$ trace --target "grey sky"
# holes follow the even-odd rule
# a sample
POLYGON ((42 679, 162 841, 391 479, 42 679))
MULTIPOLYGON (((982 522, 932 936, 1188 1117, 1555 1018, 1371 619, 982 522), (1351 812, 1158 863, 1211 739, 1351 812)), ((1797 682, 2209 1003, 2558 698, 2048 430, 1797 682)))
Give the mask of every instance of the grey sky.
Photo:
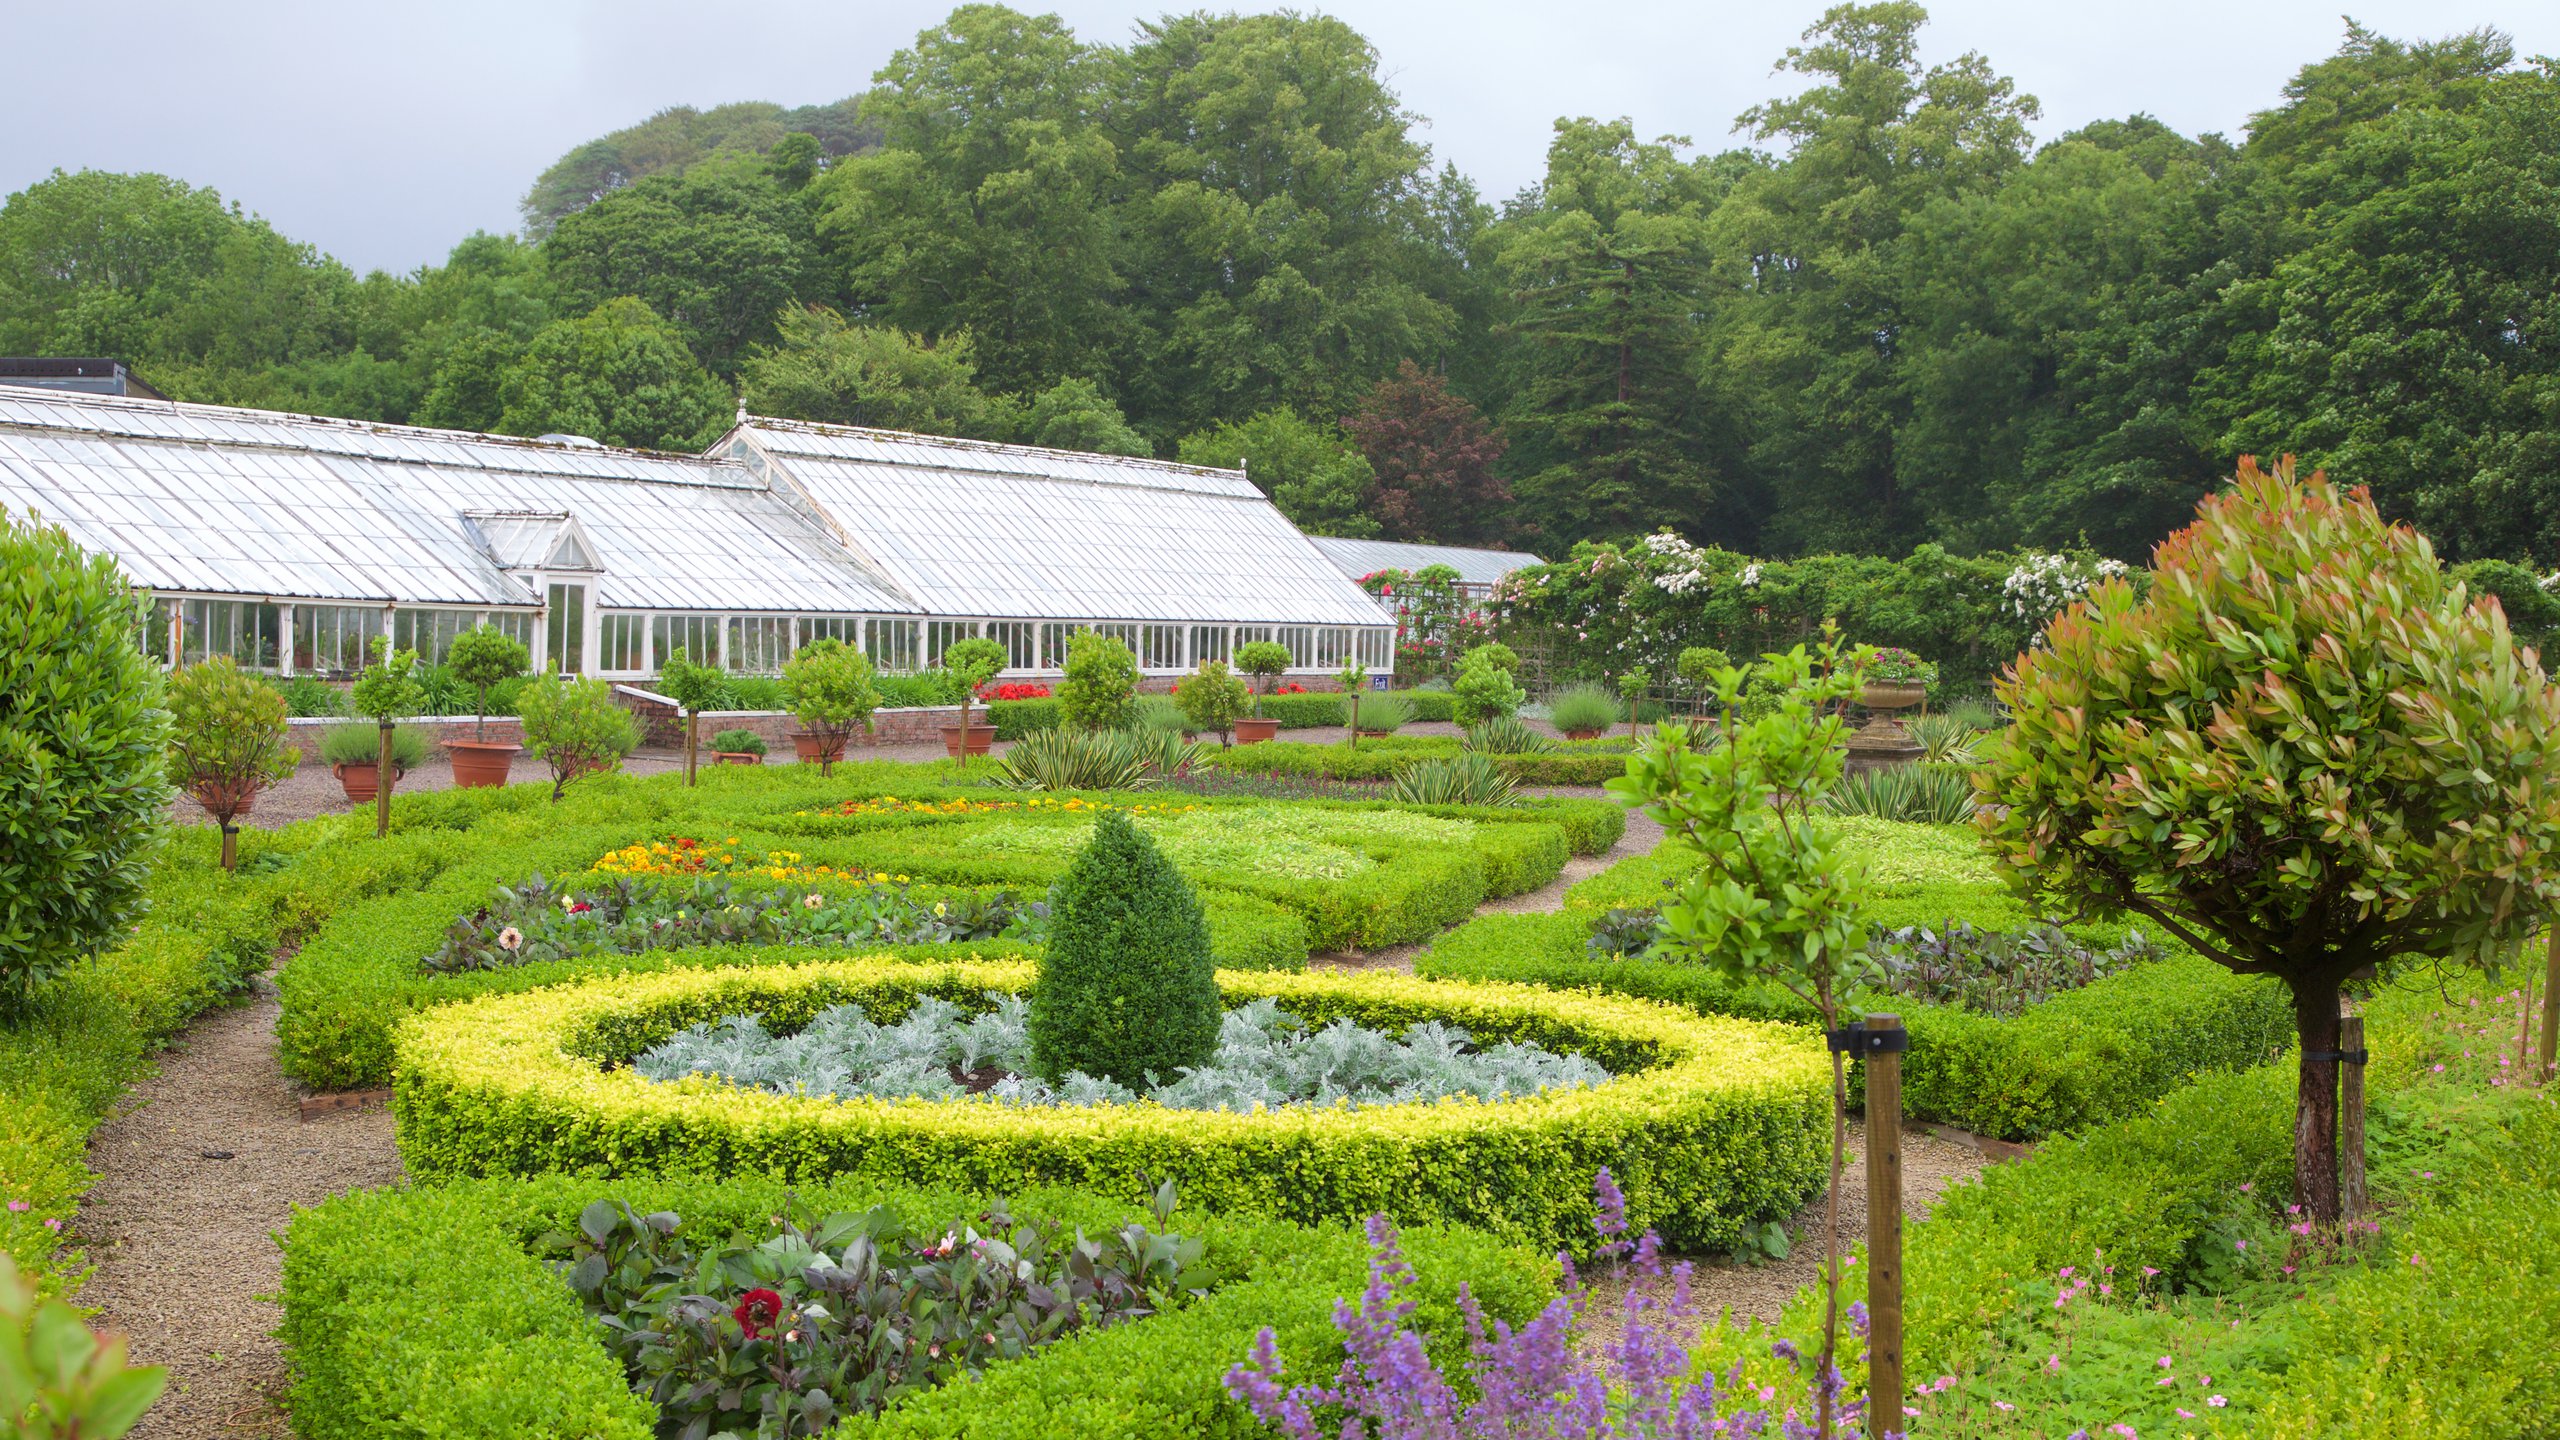
MULTIPOLYGON (((528 182, 566 148, 672 105, 759 99, 791 104, 831 101, 864 88, 881 61, 952 7, 943 0, 761 0, 750 6, 664 0, 354 0, 124 0, 107 6, 0 0, 0 191, 16 191, 57 167, 161 171, 219 191, 360 269, 430 264, 471 229, 511 230, 528 182)), ((1551 0, 1344 0, 1328 7, 1370 36, 1406 105, 1430 120, 1424 137, 1498 200, 1537 177, 1551 120, 1561 114, 1630 115, 1644 133, 1679 133, 1720 148, 1735 114, 1781 88, 1770 67, 1824 4, 1555 3, 1551 0)), ((2334 51, 2343 32, 2337 0, 2143 0, 2142 4, 2023 0, 1932 0, 1925 60, 1977 49, 2043 103, 2045 137, 2094 119, 2147 110, 2183 131, 2237 130, 2302 63, 2334 51)), ((2511 32, 2523 56, 2560 53, 2560 5, 2501 0, 2362 0, 2355 18, 2391 36, 2420 39, 2490 24, 2511 32)), ((1188 6, 1069 0, 1054 6, 1086 40, 1122 41, 1137 18, 1188 6)))

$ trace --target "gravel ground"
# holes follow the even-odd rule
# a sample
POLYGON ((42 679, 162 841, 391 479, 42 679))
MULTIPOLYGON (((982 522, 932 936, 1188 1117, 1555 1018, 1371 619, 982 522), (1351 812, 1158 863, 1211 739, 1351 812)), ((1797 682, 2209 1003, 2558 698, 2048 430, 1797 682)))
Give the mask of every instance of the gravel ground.
POLYGON ((251 1002, 204 1015, 160 1057, 159 1072, 135 1086, 123 1111, 92 1137, 87 1160, 99 1176, 77 1219, 76 1232, 98 1266, 79 1297, 100 1310, 99 1325, 129 1335, 134 1360, 170 1366, 170 1384, 134 1434, 142 1440, 291 1434, 275 1404, 287 1376, 282 1344, 270 1334, 279 1323, 280 1254, 272 1236, 285 1228, 296 1205, 312 1205, 341 1192, 390 1184, 402 1177, 389 1115, 378 1108, 303 1122, 275 1058, 276 991, 262 979, 251 1002))
MULTIPOLYGON (((1791 1250, 1786 1260, 1746 1265, 1715 1258, 1695 1260, 1691 1294, 1696 1312, 1681 1330, 1683 1339, 1693 1339, 1708 1323, 1776 1320, 1789 1299, 1820 1278, 1823 1258, 1822 1231, 1827 1202, 1819 1194, 1790 1221, 1791 1250)), ((1919 1221, 1950 1186, 1976 1177, 1988 1162, 1979 1151, 1906 1124, 1903 1133, 1903 1208, 1906 1221, 1919 1221)), ((1862 1119, 1852 1114, 1842 1180, 1839 1233, 1843 1255, 1866 1238, 1868 1214, 1862 1119)), ((1586 1352, 1606 1345, 1614 1332, 1612 1321, 1635 1279, 1622 1271, 1593 1281, 1595 1323, 1576 1338, 1586 1352)), ((1842 1305, 1864 1296, 1863 1278, 1855 1267, 1845 1270, 1842 1305)), ((1647 1292, 1667 1301, 1672 1286, 1667 1278, 1646 1285, 1647 1292)))

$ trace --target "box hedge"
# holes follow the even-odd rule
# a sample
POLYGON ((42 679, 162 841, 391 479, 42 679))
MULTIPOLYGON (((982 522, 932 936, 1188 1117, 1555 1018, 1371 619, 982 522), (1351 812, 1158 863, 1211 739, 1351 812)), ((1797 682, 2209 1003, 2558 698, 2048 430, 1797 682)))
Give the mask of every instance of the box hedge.
MULTIPOLYGON (((656 1410, 633 1392, 571 1289, 531 1253, 539 1236, 573 1230, 582 1207, 598 1198, 621 1199, 642 1211, 667 1210, 712 1233, 758 1227, 790 1198, 826 1211, 887 1207, 916 1224, 969 1216, 984 1208, 984 1196, 855 1182, 812 1188, 756 1179, 603 1181, 557 1175, 350 1194, 297 1214, 284 1239, 282 1333, 297 1359, 290 1408, 304 1440, 433 1436, 448 1440, 578 1437, 582 1440, 651 1440, 656 1410)), ((896 1437, 984 1440, 1154 1440, 1158 1437, 1248 1437, 1261 1432, 1248 1413, 1225 1396, 1220 1381, 1267 1325, 1293 1375, 1325 1374, 1341 1354, 1331 1308, 1365 1285, 1366 1246, 1356 1229, 1203 1213, 1186 1199, 1171 1228, 1204 1242, 1203 1266, 1219 1283, 1187 1305, 1134 1323, 1080 1333, 962 1382, 907 1397, 882 1415, 850 1418, 830 1433, 845 1440, 896 1437)), ((1412 1227, 1400 1239, 1417 1276, 1415 1325, 1439 1337, 1440 1358, 1455 1362, 1460 1282, 1493 1318, 1519 1324, 1551 1298, 1554 1262, 1470 1231, 1412 1227)), ((1032 1189, 1007 1197, 1016 1220, 1049 1220, 1098 1233, 1146 1218, 1136 1206, 1072 1191, 1032 1189)))
POLYGON ((986 992, 1028 989, 1035 971, 1019 960, 914 964, 875 958, 716 970, 670 970, 474 1000, 413 1015, 401 1029, 394 1106, 405 1165, 419 1178, 558 1171, 768 1174, 800 1182, 845 1176, 996 1191, 1065 1184, 1134 1200, 1165 1177, 1211 1212, 1350 1221, 1380 1210, 1404 1222, 1466 1224, 1543 1248, 1591 1243, 1591 1173, 1607 1164, 1627 1193, 1630 1225, 1655 1228, 1678 1251, 1729 1247, 1745 1225, 1788 1215, 1821 1181, 1828 1110, 1823 1051, 1803 1032, 1635 1002, 1506 986, 1438 984, 1400 975, 1220 973, 1230 1004, 1268 995, 1317 1024, 1342 1016, 1390 1032, 1425 1018, 1454 1022, 1485 1042, 1515 1039, 1588 1054, 1617 1077, 1598 1086, 1505 1101, 1292 1109, 1256 1114, 1169 1111, 1153 1106, 1020 1109, 982 1101, 839 1101, 743 1091, 707 1081, 656 1084, 616 1065, 686 1024, 747 1012, 789 1029, 830 1004, 858 1003, 886 1021, 927 993, 980 1009, 986 992))
MULTIPOLYGON (((1343 726, 1347 716, 1339 693, 1313 692, 1298 694, 1276 694, 1263 697, 1263 715, 1278 720, 1283 730, 1343 726)), ((1055 728, 1060 722, 1060 708, 1054 697, 989 703, 987 707, 988 722, 996 726, 999 740, 1013 740, 1031 732, 1055 728)), ((1399 692, 1414 705, 1414 719, 1426 722, 1451 722, 1453 697, 1448 691, 1407 691, 1399 692)), ((1364 703, 1380 696, 1364 694, 1364 703)))
MULTIPOLYGON (((1396 736, 1361 741, 1356 747, 1346 743, 1322 745, 1285 741, 1204 751, 1198 763, 1204 769, 1351 782, 1387 782, 1418 760, 1453 757, 1461 752, 1464 743, 1454 736, 1396 736)), ((1495 762, 1510 776, 1524 785, 1595 786, 1624 774, 1628 751, 1624 740, 1606 739, 1576 742, 1559 741, 1553 749, 1533 754, 1496 755, 1495 762)))
MULTIPOLYGON (((1863 1008, 1899 1012, 1914 1037, 1904 1068, 1904 1102, 1910 1114, 2005 1139, 2032 1139, 2130 1115, 2201 1073, 2258 1065, 2285 1047, 2294 1026, 2283 988, 2258 977, 2242 977, 2181 949, 2164 958, 2060 995, 2009 1019, 1878 994, 1856 997, 1863 1008)), ((1438 979, 1506 981, 1637 996, 1715 1014, 1811 1025, 1815 1016, 1800 1000, 1774 985, 1733 983, 1700 966, 1592 955, 1587 946, 1596 921, 1608 909, 1656 904, 1683 861, 1676 852, 1657 852, 1621 862, 1570 887, 1561 913, 1480 916, 1439 937, 1416 959, 1416 973, 1438 979)), ((1959 919, 1987 929, 2015 930, 2034 917, 1988 870, 1962 829, 1854 819, 1842 825, 1870 862, 1873 907, 1883 925, 1937 925, 1959 919)), ((2123 925, 2073 925, 2071 930, 2093 944, 2122 940, 2123 925)))

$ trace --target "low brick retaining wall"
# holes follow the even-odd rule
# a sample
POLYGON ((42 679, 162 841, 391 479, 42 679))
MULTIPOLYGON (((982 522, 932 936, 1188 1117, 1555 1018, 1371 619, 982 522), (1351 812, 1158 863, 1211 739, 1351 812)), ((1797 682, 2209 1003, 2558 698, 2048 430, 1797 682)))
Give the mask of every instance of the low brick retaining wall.
MULTIPOLYGON (((431 759, 442 759, 441 742, 449 739, 468 740, 483 738, 493 742, 522 744, 521 724, 514 716, 492 716, 487 720, 483 737, 475 737, 474 717, 415 717, 398 722, 403 726, 423 733, 428 740, 431 759)), ((291 719, 286 743, 301 749, 300 767, 325 769, 319 754, 321 733, 329 727, 351 723, 370 724, 363 720, 351 721, 344 718, 318 717, 291 719)))

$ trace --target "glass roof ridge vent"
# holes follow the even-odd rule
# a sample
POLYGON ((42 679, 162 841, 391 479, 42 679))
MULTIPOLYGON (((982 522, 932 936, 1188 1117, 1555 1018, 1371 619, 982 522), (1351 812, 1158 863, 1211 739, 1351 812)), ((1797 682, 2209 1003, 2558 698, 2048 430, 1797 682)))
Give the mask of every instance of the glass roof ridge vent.
POLYGON ((773 417, 747 416, 732 434, 751 433, 771 455, 875 462, 909 468, 993 476, 1022 475, 1054 482, 1084 483, 1221 495, 1244 500, 1267 499, 1243 470, 1196 466, 1145 456, 1125 456, 773 417), (945 461, 937 455, 972 457, 969 461, 945 461))

